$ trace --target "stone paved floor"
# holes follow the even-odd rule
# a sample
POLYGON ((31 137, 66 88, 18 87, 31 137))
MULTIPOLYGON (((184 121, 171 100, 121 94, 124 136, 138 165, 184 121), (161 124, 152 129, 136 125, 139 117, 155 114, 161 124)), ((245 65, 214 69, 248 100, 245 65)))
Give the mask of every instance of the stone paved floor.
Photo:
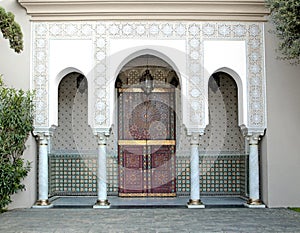
POLYGON ((151 208, 137 209, 109 209, 71 208, 69 209, 22 209, 9 211, 0 215, 0 232, 6 233, 15 232, 78 232, 82 233, 87 232, 136 232, 140 233, 153 232, 250 232, 300 232, 300 213, 295 212, 287 209, 259 209, 237 208, 190 209, 185 209, 163 208, 155 209, 151 208))
MULTIPOLYGON (((137 206, 152 206, 179 207, 186 208, 186 204, 190 198, 188 197, 162 198, 122 198, 114 196, 109 196, 108 199, 111 204, 112 208, 116 207, 137 206)), ((97 200, 96 196, 67 196, 63 197, 54 197, 50 200, 52 204, 56 207, 75 207, 73 206, 82 207, 91 207, 95 204, 97 200)), ((245 206, 243 205, 247 200, 237 197, 202 197, 201 199, 204 204, 209 207, 217 206, 221 207, 222 206, 229 206, 234 207, 245 206)))

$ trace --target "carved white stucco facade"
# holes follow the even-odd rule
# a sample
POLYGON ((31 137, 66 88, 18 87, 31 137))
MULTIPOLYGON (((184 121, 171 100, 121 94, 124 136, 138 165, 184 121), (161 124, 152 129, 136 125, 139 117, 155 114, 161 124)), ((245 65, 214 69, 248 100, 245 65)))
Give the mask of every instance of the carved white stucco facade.
POLYGON ((257 132, 262 133, 266 127, 266 115, 264 53, 264 45, 263 24, 258 22, 207 22, 145 21, 75 21, 71 22, 32 22, 32 88, 36 90, 36 106, 35 131, 42 132, 57 124, 57 91, 60 80, 69 72, 76 71, 85 75, 89 83, 89 123, 96 132, 108 131, 114 121, 114 111, 113 107, 115 102, 114 86, 117 75, 124 64, 139 55, 150 54, 157 56, 169 63, 177 73, 181 83, 182 96, 185 109, 183 109, 183 121, 189 132, 203 132, 208 122, 208 108, 207 104, 208 80, 213 73, 223 71, 231 75, 237 83, 239 92, 239 125, 247 128, 249 132, 257 132))
MULTIPOLYGON (((250 190, 248 204, 252 206, 261 206, 259 191, 258 147, 252 143, 254 138, 258 141, 266 128, 266 95, 263 22, 267 13, 263 0, 249 1, 224 0, 216 1, 141 1, 137 0, 125 1, 96 1, 20 0, 21 5, 25 7, 32 20, 32 34, 31 87, 36 90, 35 134, 40 135, 49 135, 58 123, 58 89, 60 82, 65 75, 74 71, 85 76, 88 82, 88 123, 99 138, 103 138, 108 135, 117 118, 115 109, 116 97, 115 81, 119 73, 127 62, 142 55, 153 55, 164 61, 176 72, 180 82, 182 123, 186 127, 191 149, 188 153, 190 157, 191 177, 190 208, 202 208, 199 183, 202 173, 199 167, 199 135, 203 135, 206 127, 209 123, 208 84, 210 77, 217 72, 225 72, 235 80, 238 88, 238 123, 244 134, 249 140, 252 173, 256 176, 249 182, 250 190)), ((98 174, 106 174, 106 144, 98 141, 98 161, 102 161, 98 168, 98 174)), ((107 188, 98 180, 98 195, 97 208, 108 207, 107 188)), ((40 198, 36 206, 49 205, 46 191, 42 189, 38 191, 40 198)), ((47 174, 47 166, 42 163, 40 170, 47 174)))

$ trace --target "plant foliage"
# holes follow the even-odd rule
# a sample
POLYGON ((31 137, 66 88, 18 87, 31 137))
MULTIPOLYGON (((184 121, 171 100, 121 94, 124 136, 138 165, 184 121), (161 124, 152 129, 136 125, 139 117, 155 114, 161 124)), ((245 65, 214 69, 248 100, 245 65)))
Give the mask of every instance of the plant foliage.
POLYGON ((271 13, 271 20, 275 27, 275 31, 273 31, 277 36, 280 40, 279 46, 279 50, 282 55, 278 58, 285 60, 289 60, 291 64, 300 64, 300 0, 266 0, 271 13))
POLYGON ((32 103, 33 94, 29 91, 17 90, 13 88, 8 88, 4 86, 0 75, 0 210, 7 206, 11 201, 10 196, 20 190, 22 190, 26 187, 21 183, 28 173, 30 169, 29 161, 25 162, 22 156, 25 149, 25 143, 29 135, 33 128, 33 101, 32 103))
POLYGON ((23 35, 19 24, 14 20, 14 15, 10 12, 6 12, 1 6, 0 8, 0 29, 2 33, 4 38, 9 40, 10 46, 15 52, 20 53, 23 49, 23 35))

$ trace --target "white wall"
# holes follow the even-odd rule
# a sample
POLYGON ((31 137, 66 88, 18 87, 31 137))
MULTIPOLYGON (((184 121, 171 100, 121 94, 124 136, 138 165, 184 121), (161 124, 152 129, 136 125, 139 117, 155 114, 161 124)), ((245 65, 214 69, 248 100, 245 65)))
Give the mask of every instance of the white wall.
MULTIPOLYGON (((204 66, 205 72, 204 77, 206 96, 208 96, 208 83, 209 79, 213 73, 220 71, 227 73, 233 77, 238 87, 238 94, 239 106, 238 105, 239 114, 238 112, 239 120, 238 118, 239 125, 248 125, 247 118, 248 120, 247 101, 247 79, 246 75, 247 71, 246 50, 246 42, 237 40, 236 41, 212 40, 205 40, 204 43, 204 66), (230 74, 234 73, 235 75, 230 74)), ((208 106, 207 104, 206 109, 207 114, 206 119, 206 124, 208 124, 208 106)))
POLYGON ((7 11, 12 12, 15 16, 15 21, 19 23, 21 27, 23 33, 24 47, 24 51, 20 54, 15 53, 10 47, 8 41, 3 38, 2 33, 0 33, 0 74, 4 75, 5 84, 19 88, 29 89, 30 85, 30 41, 31 29, 30 25, 29 18, 26 14, 26 11, 16 1, 8 0, 1 0, 0 5, 7 11))
MULTIPOLYGON (((76 68, 79 72, 84 74, 88 81, 88 83, 92 83, 93 77, 92 71, 93 63, 93 55, 94 48, 91 40, 60 40, 50 40, 49 61, 49 88, 51 91, 49 94, 49 117, 50 125, 58 125, 58 87, 61 80, 64 76, 59 75, 62 71, 69 70, 76 68)), ((89 111, 91 111, 93 105, 91 95, 89 97, 89 111)), ((89 94, 94 92, 92 85, 88 85, 89 87, 89 94)), ((91 112, 88 117, 91 118, 91 112)))
POLYGON ((277 47, 277 40, 274 35, 270 34, 271 25, 267 23, 265 28, 266 46, 266 65, 267 87, 268 126, 265 137, 262 143, 262 164, 263 172, 262 182, 264 186, 262 190, 264 200, 269 207, 277 207, 300 206, 300 188, 299 184, 300 170, 300 146, 299 148, 300 139, 300 66, 292 66, 286 62, 275 59, 278 54, 274 51, 277 47))
MULTIPOLYGON (((28 90, 30 87, 30 41, 31 29, 30 25, 29 18, 26 14, 26 11, 16 1, 8 0, 1 0, 0 4, 6 11, 10 11, 15 15, 15 19, 20 25, 22 29, 24 42, 24 51, 20 54, 15 53, 10 47, 8 41, 3 38, 0 32, 0 74, 4 74, 4 81, 7 86, 11 87, 20 88, 28 90)), ((14 208, 31 207, 36 200, 36 172, 37 174, 36 165, 36 146, 34 138, 30 137, 26 143, 27 147, 23 157, 27 160, 31 161, 31 170, 29 174, 25 179, 23 183, 24 183, 26 187, 26 191, 20 192, 12 196, 13 203, 9 205, 9 209, 14 208)))

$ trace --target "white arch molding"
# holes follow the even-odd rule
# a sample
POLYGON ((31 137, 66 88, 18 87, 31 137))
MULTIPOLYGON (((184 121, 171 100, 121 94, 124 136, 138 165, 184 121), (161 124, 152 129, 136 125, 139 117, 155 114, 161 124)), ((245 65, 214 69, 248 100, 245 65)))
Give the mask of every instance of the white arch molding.
POLYGON ((226 22, 158 22, 146 21, 140 22, 98 21, 90 22, 33 22, 32 53, 32 86, 37 92, 35 99, 36 104, 35 132, 46 132, 53 124, 57 124, 55 106, 53 97, 58 85, 54 80, 59 73, 70 66, 83 72, 89 83, 89 112, 89 123, 96 131, 109 129, 113 123, 112 118, 111 100, 114 101, 114 97, 110 89, 113 85, 115 77, 123 63, 130 59, 127 55, 137 56, 136 52, 146 50, 159 51, 162 59, 167 61, 174 69, 180 78, 182 93, 186 94, 187 98, 196 109, 188 109, 187 104, 183 103, 185 113, 190 110, 193 114, 190 119, 183 118, 184 123, 192 123, 186 127, 199 132, 199 128, 204 129, 207 123, 204 96, 206 87, 205 82, 212 74, 223 67, 230 69, 235 72, 230 74, 230 70, 223 70, 234 78, 236 73, 242 81, 243 99, 243 116, 239 123, 244 123, 247 128, 253 131, 263 131, 266 127, 266 111, 265 88, 264 61, 263 27, 262 23, 226 22), (97 109, 97 103, 105 104, 104 109, 97 109), (192 122, 195 116, 202 118, 197 122, 192 122), (99 71, 93 70, 97 64, 101 65, 99 71), (225 50, 230 47, 230 60, 225 50), (96 83, 100 76, 103 83, 96 83), (100 117, 102 121, 96 122, 96 117, 100 117), (216 53, 211 53, 210 49, 215 49, 216 53), (195 91, 195 87, 200 90, 200 94, 195 91), (101 92, 104 96, 96 96, 101 92), (173 53, 176 49, 179 53, 173 53), (65 59, 69 57, 73 59, 65 59))
POLYGON ((92 89, 92 85, 88 85, 91 83, 90 76, 85 74, 80 70, 74 67, 67 67, 58 73, 55 78, 49 81, 49 87, 51 91, 50 93, 49 91, 49 120, 52 126, 57 127, 58 125, 58 90, 60 83, 65 76, 71 73, 76 72, 76 73, 84 75, 87 80, 88 86, 88 124, 90 125, 91 120, 92 116, 92 108, 91 101, 92 95, 91 97, 92 89))
MULTIPOLYGON (((49 114, 49 124, 50 126, 58 124, 58 87, 61 80, 66 74, 73 72, 77 72, 83 75, 87 78, 88 84, 92 84, 91 83, 93 76, 91 72, 94 63, 93 60, 93 43, 91 39, 76 39, 72 40, 67 38, 62 38, 58 39, 50 39, 48 43, 49 44, 48 65, 48 85, 49 91, 48 95, 49 101, 49 114)), ((88 121, 90 125, 91 122, 91 101, 92 85, 88 85, 89 99, 88 97, 89 107, 89 116, 88 121)))
POLYGON ((208 79, 205 80, 205 84, 206 102, 205 112, 206 116, 205 118, 207 123, 206 125, 210 124, 209 123, 209 119, 208 98, 208 84, 210 79, 212 75, 216 73, 221 72, 228 74, 235 82, 237 86, 238 96, 238 122, 239 126, 245 126, 247 121, 247 96, 246 92, 247 88, 246 87, 246 83, 243 83, 243 82, 238 74, 233 70, 227 67, 223 67, 218 69, 211 74, 208 79))
MULTIPOLYGON (((176 73, 179 80, 180 85, 181 97, 181 103, 186 98, 188 98, 186 85, 187 85, 186 62, 186 55, 181 49, 185 48, 185 41, 177 43, 171 43, 173 47, 157 45, 155 41, 151 45, 141 46, 130 46, 126 49, 115 49, 118 48, 113 42, 111 46, 115 48, 114 52, 109 58, 109 62, 108 77, 112 78, 108 81, 109 105, 110 106, 116 106, 115 82, 119 73, 126 64, 132 60, 140 56, 145 55, 151 55, 159 58, 169 64, 176 73)), ((115 107, 110 107, 110 121, 109 128, 115 123, 115 107)), ((189 118, 183 115, 183 125, 187 123, 184 120, 189 118)), ((123 40, 118 40, 117 44, 118 43, 124 44, 123 40)), ((183 109, 182 109, 183 114, 188 112, 183 109)), ((138 44, 135 40, 134 44, 138 44)), ((181 107, 184 107, 183 103, 181 107)), ((125 46, 121 46, 121 48, 125 46)))

